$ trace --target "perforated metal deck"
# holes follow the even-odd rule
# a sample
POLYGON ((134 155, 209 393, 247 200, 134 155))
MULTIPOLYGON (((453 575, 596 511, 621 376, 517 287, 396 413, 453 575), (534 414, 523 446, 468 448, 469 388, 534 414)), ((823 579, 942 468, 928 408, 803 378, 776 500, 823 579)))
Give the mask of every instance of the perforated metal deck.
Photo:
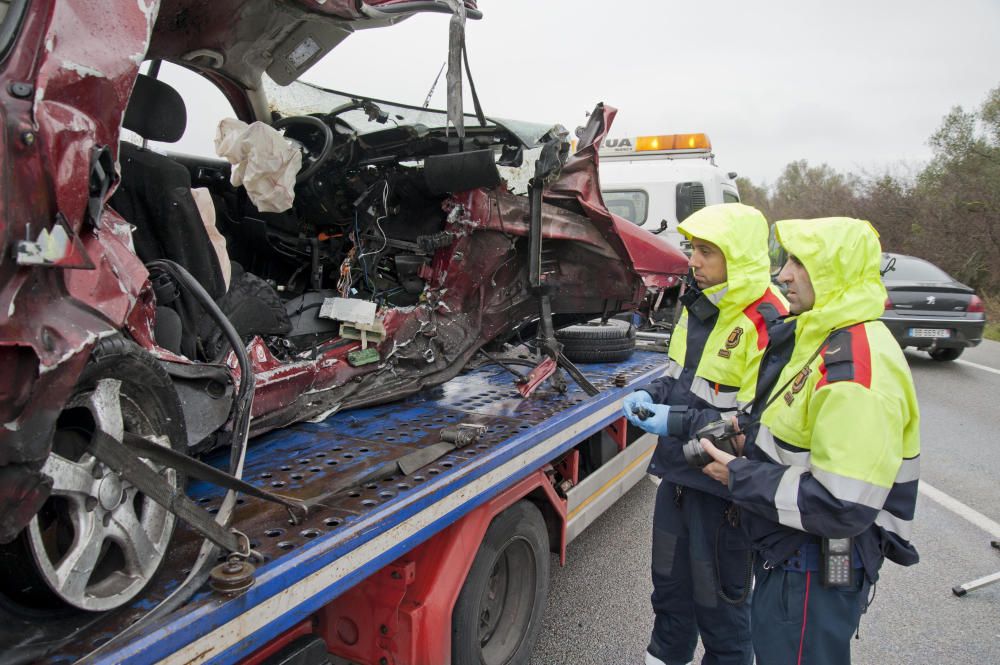
MULTIPOLYGON (((313 510, 304 522, 294 526, 283 508, 249 497, 240 498, 234 526, 250 537, 253 548, 265 555, 252 588, 237 598, 228 599, 205 589, 166 623, 99 662, 234 662, 286 630, 355 584, 619 417, 622 397, 662 373, 663 355, 638 351, 629 362, 610 365, 584 365, 580 368, 602 393, 589 399, 574 383, 564 396, 542 389, 529 398, 519 397, 510 374, 494 364, 469 372, 441 385, 392 404, 337 414, 320 423, 301 423, 252 440, 243 478, 264 488, 303 500, 327 493, 332 483, 355 482, 410 452, 440 442, 440 429, 464 422, 488 427, 478 442, 447 455, 409 475, 393 475, 345 489, 313 510), (614 388, 613 377, 620 374, 628 380, 626 387, 614 388)), ((48 660, 57 663, 73 662, 134 621, 179 585, 195 558, 201 540, 184 526, 175 536, 167 562, 140 601, 87 627, 70 647, 48 660)), ((217 511, 224 492, 199 481, 190 485, 187 492, 211 514, 217 511)), ((212 461, 224 467, 225 454, 212 461)))

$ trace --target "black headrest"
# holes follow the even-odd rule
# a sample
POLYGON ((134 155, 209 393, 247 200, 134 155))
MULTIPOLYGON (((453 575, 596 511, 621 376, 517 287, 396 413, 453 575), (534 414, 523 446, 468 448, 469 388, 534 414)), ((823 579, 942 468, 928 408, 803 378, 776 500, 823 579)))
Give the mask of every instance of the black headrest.
POLYGON ((186 107, 180 94, 169 85, 140 73, 136 80, 124 117, 123 126, 148 140, 168 142, 177 142, 182 136, 186 126, 186 107))

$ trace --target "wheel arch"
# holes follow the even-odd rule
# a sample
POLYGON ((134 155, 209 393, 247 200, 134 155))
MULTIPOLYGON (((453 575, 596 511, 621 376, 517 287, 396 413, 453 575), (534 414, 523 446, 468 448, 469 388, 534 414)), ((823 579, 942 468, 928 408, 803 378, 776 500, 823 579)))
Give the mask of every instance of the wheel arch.
MULTIPOLYGON (((124 336, 112 335, 96 341, 68 399, 53 420, 55 434, 50 438, 48 458, 40 470, 53 504, 34 511, 16 538, 0 550, 8 562, 18 564, 0 578, 0 592, 29 608, 53 609, 68 606, 87 611, 114 610, 132 601, 149 583, 166 557, 176 520, 175 512, 139 491, 124 475, 111 470, 90 451, 89 438, 105 421, 110 424, 106 434, 120 440, 128 432, 148 437, 165 436, 165 443, 177 450, 185 443, 185 430, 179 401, 169 376, 150 353, 124 336), (151 531, 145 544, 137 547, 131 537, 108 531, 110 522, 151 531), (93 552, 90 562, 73 566, 73 575, 61 576, 56 569, 61 556, 84 556, 93 552), (57 549, 41 531, 59 527, 61 521, 74 535, 57 549), (100 573, 108 543, 116 543, 121 560, 100 573), (104 515, 103 528, 77 516, 91 514, 104 515), (95 502, 92 506, 64 499, 82 494, 95 502), (107 582, 120 572, 121 583, 107 582), (67 582, 71 579, 83 579, 80 585, 67 582)), ((177 471, 168 479, 174 491, 183 489, 184 475, 177 471)))
POLYGON ((487 529, 497 516, 521 500, 528 500, 541 511, 549 537, 550 549, 565 558, 565 503, 558 497, 546 472, 550 467, 546 465, 467 514, 402 557, 359 583, 324 607, 315 616, 316 632, 324 639, 330 652, 340 657, 361 662, 379 662, 382 657, 389 662, 406 662, 415 665, 440 665, 451 661, 451 631, 440 628, 451 625, 452 612, 487 529), (350 622, 357 633, 346 635, 354 640, 345 640, 345 621, 350 622))

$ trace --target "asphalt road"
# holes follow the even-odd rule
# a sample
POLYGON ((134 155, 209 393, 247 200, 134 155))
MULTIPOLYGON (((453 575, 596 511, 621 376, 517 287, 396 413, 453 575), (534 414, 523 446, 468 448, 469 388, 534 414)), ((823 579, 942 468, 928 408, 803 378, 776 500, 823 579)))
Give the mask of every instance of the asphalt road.
MULTIPOLYGON (((886 562, 870 612, 861 619, 860 638, 853 643, 854 664, 975 665, 1000 662, 1000 582, 971 592, 961 599, 953 595, 951 587, 1000 571, 1000 551, 990 547, 990 539, 1000 539, 1000 376, 1000 343, 986 341, 979 347, 967 350, 958 363, 937 363, 921 353, 907 351, 921 407, 922 482, 913 540, 921 554, 921 563, 907 569, 886 562)), ((532 665, 600 665, 641 664, 653 616, 649 606, 649 545, 655 485, 643 480, 569 546, 566 568, 560 568, 555 558, 545 621, 531 661, 532 665)), ((700 662, 700 646, 694 662, 700 662)))

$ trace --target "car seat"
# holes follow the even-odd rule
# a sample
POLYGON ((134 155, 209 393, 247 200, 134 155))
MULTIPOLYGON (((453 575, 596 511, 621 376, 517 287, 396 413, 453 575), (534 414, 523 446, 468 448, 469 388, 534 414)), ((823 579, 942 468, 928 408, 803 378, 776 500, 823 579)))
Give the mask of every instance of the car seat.
MULTIPOLYGON (((182 265, 220 306, 241 336, 286 334, 292 327, 278 294, 267 282, 233 264, 228 291, 220 265, 220 255, 212 244, 192 193, 190 173, 185 166, 153 150, 122 141, 120 147, 121 183, 109 202, 120 215, 136 227, 133 239, 137 255, 145 263, 160 259, 168 259, 182 265)), ((150 274, 157 300, 155 333, 158 345, 194 359, 216 360, 225 347, 221 333, 193 296, 178 287, 169 276, 154 271, 150 274)), ((141 74, 137 78, 122 125, 145 139, 171 143, 181 139, 186 125, 186 108, 180 94, 166 83, 141 74)))

